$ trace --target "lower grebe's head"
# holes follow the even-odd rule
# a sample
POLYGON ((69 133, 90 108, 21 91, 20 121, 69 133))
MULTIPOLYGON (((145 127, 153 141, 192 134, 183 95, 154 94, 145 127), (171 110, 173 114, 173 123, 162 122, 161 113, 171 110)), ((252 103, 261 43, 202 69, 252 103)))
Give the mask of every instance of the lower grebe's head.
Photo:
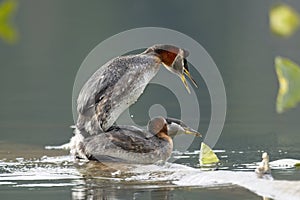
POLYGON ((197 87, 196 83, 190 74, 188 67, 186 58, 188 57, 189 53, 187 50, 182 49, 172 45, 157 44, 147 49, 144 53, 153 53, 158 56, 161 60, 162 64, 170 71, 176 74, 180 77, 188 92, 190 93, 190 90, 187 83, 184 75, 188 76, 195 86, 197 87))
POLYGON ((159 134, 157 133, 164 132, 162 133, 168 134, 167 124, 166 120, 162 117, 154 117, 156 118, 152 118, 148 123, 148 131, 154 135, 159 134))
POLYGON ((190 134, 192 135, 201 137, 201 134, 198 132, 190 128, 180 120, 171 118, 168 118, 166 119, 162 117, 154 117, 156 118, 152 118, 148 123, 148 131, 154 135, 156 135, 160 133, 165 133, 165 134, 170 136, 174 136, 177 134, 190 134))

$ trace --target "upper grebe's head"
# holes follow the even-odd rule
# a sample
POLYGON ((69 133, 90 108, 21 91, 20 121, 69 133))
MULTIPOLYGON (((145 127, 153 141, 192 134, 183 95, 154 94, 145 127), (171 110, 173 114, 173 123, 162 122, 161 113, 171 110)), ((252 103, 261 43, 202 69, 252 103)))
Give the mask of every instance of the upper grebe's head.
POLYGON ((188 57, 189 53, 187 50, 182 49, 172 45, 157 44, 147 49, 144 53, 153 53, 159 57, 163 65, 170 71, 178 75, 181 79, 189 93, 190 93, 190 91, 188 86, 184 74, 185 76, 186 74, 197 88, 197 84, 191 76, 189 72, 189 71, 186 58, 188 57))

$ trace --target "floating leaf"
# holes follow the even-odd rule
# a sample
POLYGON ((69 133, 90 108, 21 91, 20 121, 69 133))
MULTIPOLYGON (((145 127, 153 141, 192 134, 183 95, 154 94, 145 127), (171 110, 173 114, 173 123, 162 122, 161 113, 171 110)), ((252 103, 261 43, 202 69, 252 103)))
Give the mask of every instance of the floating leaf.
POLYGON ((286 58, 279 57, 275 57, 275 67, 279 82, 279 89, 277 98, 276 109, 278 113, 282 113, 283 112, 287 109, 295 107, 300 100, 300 70, 299 66, 295 63, 286 58))
POLYGON ((17 2, 14 0, 5 0, 7 1, 3 1, 0 5, 0 38, 1 38, 6 42, 10 43, 14 43, 16 42, 18 38, 18 34, 14 26, 12 25, 11 20, 12 16, 13 16, 15 11, 17 7, 17 2))
POLYGON ((219 161, 218 157, 216 155, 209 146, 202 142, 201 144, 200 155, 199 159, 201 167, 203 165, 212 165, 218 163, 219 161))
POLYGON ((297 29, 299 25, 299 16, 298 14, 294 9, 287 5, 283 4, 279 4, 272 7, 269 13, 270 23, 270 27, 272 32, 280 36, 287 37, 293 34, 297 29))

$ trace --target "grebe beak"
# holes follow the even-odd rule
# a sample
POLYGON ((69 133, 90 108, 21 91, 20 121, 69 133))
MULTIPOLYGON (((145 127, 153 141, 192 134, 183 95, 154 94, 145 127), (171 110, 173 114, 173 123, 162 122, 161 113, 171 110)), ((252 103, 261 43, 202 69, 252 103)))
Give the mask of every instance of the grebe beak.
POLYGON ((188 76, 188 77, 192 82, 195 86, 196 87, 198 88, 198 86, 194 79, 192 77, 189 72, 185 67, 183 73, 183 75, 182 73, 180 77, 184 85, 188 92, 189 93, 191 93, 189 88, 185 77, 184 74, 188 76))
POLYGON ((190 128, 186 127, 182 128, 184 129, 184 133, 187 134, 193 135, 197 137, 202 137, 202 134, 190 128))
POLYGON ((185 57, 183 60, 183 74, 187 75, 188 77, 192 82, 195 86, 196 87, 198 88, 198 86, 196 82, 192 77, 190 74, 188 67, 187 61, 185 57))
POLYGON ((177 134, 188 134, 199 137, 203 137, 202 136, 198 131, 194 130, 186 125, 184 122, 178 119, 172 118, 165 118, 166 121, 168 125, 168 131, 169 135, 173 136, 177 134))
POLYGON ((185 66, 184 69, 184 74, 188 76, 188 77, 192 82, 195 86, 196 87, 198 88, 198 86, 195 80, 193 79, 188 70, 185 66))
POLYGON ((183 83, 189 94, 191 93, 186 80, 184 74, 180 74, 182 75, 180 77, 183 83))
POLYGON ((182 71, 180 77, 182 81, 189 93, 190 93, 190 89, 189 88, 186 80, 184 75, 186 75, 191 81, 195 86, 196 87, 198 88, 198 86, 196 82, 192 77, 190 74, 188 67, 187 61, 186 58, 178 56, 181 54, 177 54, 179 55, 175 58, 179 59, 177 60, 181 60, 182 66, 182 71))

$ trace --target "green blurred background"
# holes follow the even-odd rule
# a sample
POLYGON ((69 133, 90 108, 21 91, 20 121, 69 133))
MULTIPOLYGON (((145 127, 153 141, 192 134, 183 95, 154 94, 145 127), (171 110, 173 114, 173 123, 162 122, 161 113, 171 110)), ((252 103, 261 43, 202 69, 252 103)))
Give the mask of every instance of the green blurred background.
MULTIPOLYGON (((76 73, 87 54, 99 43, 109 37, 122 31, 133 28, 150 26, 167 28, 179 31, 198 41, 207 51, 215 61, 223 78, 226 89, 228 103, 226 120, 222 135, 216 147, 224 148, 245 147, 261 148, 272 147, 277 149, 290 148, 295 148, 300 145, 299 126, 300 107, 281 114, 277 114, 275 108, 278 83, 274 68, 274 57, 278 55, 286 56, 299 63, 300 39, 300 33, 297 32, 289 38, 283 39, 273 35, 269 29, 268 15, 270 7, 279 1, 262 1, 258 0, 246 1, 231 0, 223 1, 212 0, 208 1, 160 1, 156 0, 148 1, 137 0, 129 1, 94 1, 84 2, 79 0, 65 1, 25 0, 17 2, 19 6, 11 20, 19 34, 19 40, 14 44, 10 44, 0 39, 0 56, 1 60, 0 77, 0 116, 1 142, 35 145, 61 144, 68 141, 72 134, 69 126, 73 124, 72 111, 72 88, 76 73)), ((207 128, 210 116, 201 114, 201 132, 207 128)), ((299 11, 300 7, 300 1, 284 1, 299 11)), ((203 95, 203 106, 207 105, 209 95, 203 95)))

